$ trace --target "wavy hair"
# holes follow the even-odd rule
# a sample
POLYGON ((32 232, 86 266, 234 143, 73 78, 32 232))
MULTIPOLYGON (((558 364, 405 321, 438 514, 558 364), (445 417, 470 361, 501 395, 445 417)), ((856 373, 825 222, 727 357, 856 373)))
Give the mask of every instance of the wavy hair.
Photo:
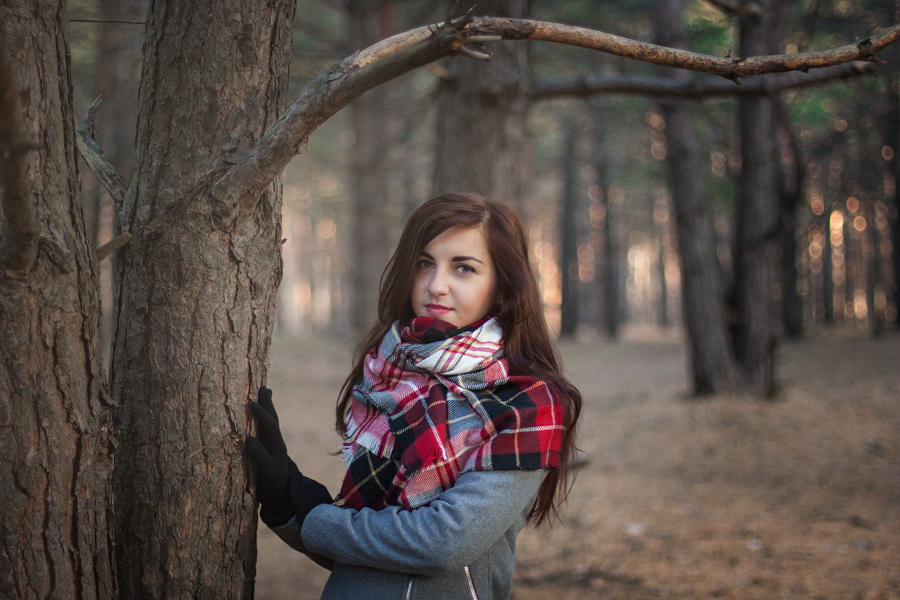
POLYGON ((399 243, 382 276, 377 321, 358 345, 352 370, 342 386, 336 408, 336 429, 346 436, 345 418, 352 399, 352 388, 363 377, 363 365, 366 354, 378 346, 395 321, 408 322, 415 317, 411 299, 416 264, 421 253, 434 238, 450 229, 483 228, 488 250, 494 264, 496 279, 496 301, 490 314, 496 318, 503 331, 504 354, 512 374, 532 375, 545 381, 564 406, 564 430, 559 467, 550 469, 528 514, 528 522, 539 526, 557 514, 571 487, 570 461, 575 447, 575 431, 581 408, 581 394, 562 374, 558 356, 551 342, 536 281, 531 270, 526 230, 517 213, 506 203, 486 200, 477 194, 444 194, 425 202, 411 215, 404 228, 399 243))

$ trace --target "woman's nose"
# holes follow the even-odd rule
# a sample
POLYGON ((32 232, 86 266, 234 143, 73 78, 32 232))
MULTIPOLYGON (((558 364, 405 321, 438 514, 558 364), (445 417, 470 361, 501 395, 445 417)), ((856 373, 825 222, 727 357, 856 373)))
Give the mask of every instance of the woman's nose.
POLYGON ((439 296, 447 293, 448 289, 446 273, 441 268, 436 268, 433 272, 428 286, 428 290, 432 295, 439 296))

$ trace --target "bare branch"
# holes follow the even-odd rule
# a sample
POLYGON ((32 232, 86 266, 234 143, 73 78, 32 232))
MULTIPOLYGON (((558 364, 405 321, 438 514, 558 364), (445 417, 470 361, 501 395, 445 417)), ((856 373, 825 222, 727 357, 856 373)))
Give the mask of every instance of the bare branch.
POLYGON ((9 277, 22 278, 29 273, 37 258, 39 231, 37 209, 31 197, 27 174, 26 156, 28 151, 35 149, 35 145, 26 143, 24 139, 23 115, 12 67, 12 61, 2 29, 0 29, 0 189, 4 217, 2 236, 0 240, 0 267, 9 277))
POLYGON ((456 54, 474 38, 480 41, 486 36, 499 36, 505 40, 537 40, 578 46, 650 63, 717 75, 735 81, 740 77, 789 71, 804 71, 856 61, 876 61, 875 54, 885 46, 900 39, 900 24, 859 42, 829 51, 801 54, 754 57, 740 59, 722 58, 650 44, 584 28, 529 20, 474 16, 467 14, 447 23, 422 27, 393 36, 348 57, 311 82, 282 116, 259 141, 252 151, 211 186, 207 210, 216 221, 226 223, 252 208, 262 192, 284 168, 293 156, 301 151, 308 137, 318 126, 361 94, 394 78, 449 55, 456 54))
POLYGON ((384 40, 345 59, 311 82, 282 116, 259 141, 252 151, 212 186, 209 212, 215 220, 226 222, 236 217, 235 211, 246 212, 254 205, 261 191, 265 189, 303 147, 309 135, 320 125, 354 99, 370 89, 455 52, 464 44, 465 35, 446 25, 424 27, 384 40))
POLYGON ((876 61, 875 54, 887 45, 900 39, 900 25, 896 25, 856 43, 831 50, 800 54, 760 56, 737 59, 717 57, 650 44, 584 28, 536 21, 483 17, 475 18, 468 30, 480 34, 501 34, 505 40, 539 40, 578 46, 649 63, 717 75, 727 78, 734 78, 790 71, 800 71, 837 65, 859 60, 876 61))
POLYGON ((126 244, 131 240, 132 236, 129 232, 125 232, 98 248, 96 251, 98 262, 103 260, 108 256, 126 244))
POLYGON ((461 46, 458 51, 458 53, 464 56, 478 60, 489 61, 491 57, 491 54, 466 46, 461 46))
POLYGON ((745 95, 773 95, 784 91, 819 85, 877 72, 872 64, 864 62, 855 62, 821 70, 811 74, 793 73, 751 80, 738 87, 726 80, 691 80, 622 74, 535 83, 531 93, 532 100, 543 100, 566 96, 585 97, 606 94, 625 94, 676 99, 689 99, 698 100, 728 96, 745 95))
POLYGON ((91 133, 93 125, 93 121, 101 102, 102 96, 97 98, 87 112, 82 123, 76 130, 76 141, 79 152, 88 166, 95 174, 113 198, 116 206, 121 206, 124 199, 127 187, 125 183, 105 156, 102 150, 93 138, 91 133))

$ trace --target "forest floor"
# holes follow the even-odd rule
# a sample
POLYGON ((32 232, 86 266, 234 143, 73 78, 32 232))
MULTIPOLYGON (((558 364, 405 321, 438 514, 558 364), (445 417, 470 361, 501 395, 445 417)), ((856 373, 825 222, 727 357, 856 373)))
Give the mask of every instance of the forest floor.
MULTIPOLYGON (((737 396, 689 397, 685 351, 677 331, 630 330, 616 344, 595 338, 563 343, 560 348, 568 374, 585 397, 579 445, 587 455, 559 522, 551 528, 526 528, 519 536, 513 598, 517 600, 660 599, 729 598, 900 599, 900 333, 891 333, 876 341, 865 332, 848 329, 814 334, 799 342, 782 342, 777 352, 778 396, 770 402, 737 396)), ((334 425, 334 399, 349 368, 352 343, 316 336, 301 338, 275 337, 269 379, 290 453, 304 471, 337 492, 343 472, 334 425)), ((260 531, 256 597, 263 600, 317 600, 329 573, 287 547, 262 525, 260 531)))

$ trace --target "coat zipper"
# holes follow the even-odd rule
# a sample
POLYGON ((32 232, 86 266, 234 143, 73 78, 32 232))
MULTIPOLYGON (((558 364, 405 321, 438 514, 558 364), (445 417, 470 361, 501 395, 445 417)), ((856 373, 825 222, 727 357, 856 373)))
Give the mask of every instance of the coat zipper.
POLYGON ((464 568, 469 588, 471 594, 472 600, 478 600, 478 598, 473 581, 470 571, 469 567, 467 564, 464 568))
POLYGON ((413 579, 410 575, 407 588, 406 593, 404 597, 404 600, 411 600, 412 596, 413 583, 413 579))

